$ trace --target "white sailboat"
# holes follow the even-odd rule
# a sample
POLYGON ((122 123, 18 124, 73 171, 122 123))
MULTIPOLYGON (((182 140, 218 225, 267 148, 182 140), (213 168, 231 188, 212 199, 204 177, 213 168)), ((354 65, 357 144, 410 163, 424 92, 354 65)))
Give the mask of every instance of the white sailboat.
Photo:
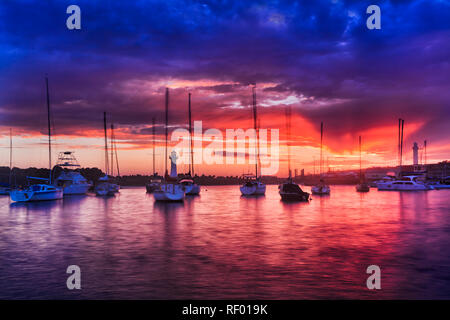
POLYGON ((109 170, 108 165, 109 167, 108 152, 107 134, 106 117, 106 112, 104 112, 104 116, 103 120, 104 128, 105 150, 105 174, 103 177, 99 178, 98 183, 95 187, 94 189, 97 196, 113 196, 116 192, 115 188, 113 184, 109 182, 109 175, 108 177, 109 170))
POLYGON ((189 152, 189 170, 188 175, 183 178, 179 183, 183 185, 186 195, 199 195, 200 191, 200 186, 194 182, 193 175, 194 177, 194 173, 193 150, 192 126, 191 105, 191 92, 188 95, 188 102, 189 124, 189 137, 190 141, 189 152))
POLYGON ((63 189, 52 185, 52 168, 51 151, 52 153, 51 144, 51 123, 50 104, 48 84, 48 79, 46 76, 46 85, 47 107, 48 134, 49 168, 49 179, 35 178, 30 177, 29 179, 35 179, 48 181, 48 184, 40 184, 32 185, 27 188, 23 189, 15 189, 10 192, 10 197, 12 201, 19 202, 41 201, 56 200, 63 198, 63 189))
POLYGON ((316 195, 329 195, 331 190, 330 189, 330 188, 325 182, 322 177, 322 169, 323 163, 322 158, 323 138, 323 122, 321 122, 321 133, 320 154, 319 175, 320 178, 319 183, 311 188, 311 192, 316 195))
POLYGON ((169 90, 170 89, 166 88, 165 99, 165 162, 165 179, 158 189, 154 190, 153 194, 155 201, 183 201, 185 194, 183 186, 177 182, 177 169, 176 164, 177 156, 174 150, 170 155, 171 165, 171 170, 170 177, 167 173, 167 162, 168 126, 168 122, 169 100, 169 90))
POLYGON ((64 191, 64 195, 82 195, 87 193, 91 185, 83 175, 79 172, 74 170, 81 167, 80 166, 74 155, 74 152, 68 151, 59 153, 57 165, 65 170, 55 179, 55 186, 62 187, 64 191))
POLYGON ((160 186, 160 187, 153 192, 154 197, 156 201, 183 201, 185 194, 185 189, 183 185, 177 182, 177 167, 176 162, 178 158, 175 151, 172 151, 170 158, 171 162, 171 169, 170 176, 167 176, 164 182, 160 186))
POLYGON ((256 93, 255 88, 256 90, 256 85, 252 87, 253 105, 253 114, 255 137, 255 176, 249 175, 244 175, 245 181, 240 187, 241 194, 244 196, 254 196, 265 195, 266 189, 266 185, 260 181, 260 177, 258 177, 259 150, 259 139, 257 123, 257 114, 256 93))

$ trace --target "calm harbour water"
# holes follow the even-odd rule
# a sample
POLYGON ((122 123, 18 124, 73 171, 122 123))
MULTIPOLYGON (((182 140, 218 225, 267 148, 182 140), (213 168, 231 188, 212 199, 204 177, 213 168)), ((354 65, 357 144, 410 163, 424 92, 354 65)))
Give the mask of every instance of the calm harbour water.
POLYGON ((352 186, 332 186, 331 197, 314 197, 310 203, 281 203, 276 186, 268 186, 266 196, 261 198, 241 198, 238 186, 202 187, 201 196, 190 198, 180 204, 155 203, 152 196, 146 194, 144 188, 124 188, 116 197, 104 199, 93 196, 68 197, 60 201, 11 205, 8 197, 0 197, 0 299, 54 298, 71 299, 222 299, 314 299, 367 298, 376 299, 399 298, 450 298, 450 190, 419 192, 378 192, 375 188, 366 194, 358 194, 352 186), (372 263, 381 267, 381 290, 367 290, 366 285, 366 268, 372 263), (66 267, 73 264, 80 266, 82 289, 70 291, 66 287, 66 267))

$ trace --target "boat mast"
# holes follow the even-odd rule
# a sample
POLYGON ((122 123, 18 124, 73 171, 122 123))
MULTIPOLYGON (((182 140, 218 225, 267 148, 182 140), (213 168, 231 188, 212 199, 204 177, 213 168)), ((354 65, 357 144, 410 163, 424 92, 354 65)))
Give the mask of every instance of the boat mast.
POLYGON ((51 128, 50 109, 49 89, 48 84, 48 78, 47 76, 45 77, 46 83, 46 88, 47 106, 47 110, 48 130, 48 141, 49 161, 49 184, 53 183, 52 182, 52 170, 51 151, 51 128))
POLYGON ((155 119, 153 116, 152 121, 152 138, 153 150, 152 154, 153 162, 153 175, 155 175, 155 119))
POLYGON ((319 170, 319 175, 320 179, 322 175, 322 164, 323 166, 322 158, 322 154, 323 138, 323 122, 321 122, 321 129, 320 146, 320 153, 319 170))
POLYGON ((108 177, 109 170, 109 166, 108 151, 107 134, 107 129, 106 116, 106 112, 104 112, 104 130, 105 148, 105 168, 106 174, 108 177))
POLYGON ((10 169, 9 176, 9 185, 11 188, 12 182, 12 130, 10 127, 10 158, 9 165, 10 169))
POLYGON ((169 98, 169 88, 166 88, 165 99, 165 162, 164 160, 165 166, 165 174, 166 178, 168 174, 167 164, 168 156, 167 152, 168 142, 168 118, 169 98))
POLYGON ((287 139, 288 159, 288 172, 289 180, 291 180, 291 161, 290 146, 291 126, 291 109, 290 105, 288 105, 285 110, 286 120, 287 139))
MULTIPOLYGON (((403 145, 404 127, 404 121, 403 119, 399 119, 401 123, 400 143, 400 174, 401 176, 402 168, 402 163, 403 145)), ((400 126, 400 123, 399 124, 400 126)))
POLYGON ((359 136, 359 151, 360 155, 359 153, 360 170, 360 183, 362 183, 362 160, 361 156, 362 158, 361 153, 361 136, 359 136))
MULTIPOLYGON (((113 132, 114 143, 114 147, 116 163, 117 172, 117 176, 120 177, 120 173, 119 168, 118 158, 117 145, 114 133, 113 132)), ((112 128, 114 131, 114 126, 112 128)))
POLYGON ((259 151, 259 140, 257 128, 257 116, 256 97, 256 84, 252 87, 253 103, 253 118, 254 122, 255 140, 256 144, 255 145, 255 174, 256 180, 258 177, 258 171, 259 151))
POLYGON ((114 125, 111 123, 110 127, 111 129, 110 142, 111 140, 111 147, 110 172, 111 176, 114 176, 114 125))
POLYGON ((188 96, 189 104, 188 102, 189 121, 189 127, 190 147, 190 151, 189 149, 190 155, 189 172, 189 176, 194 176, 194 172, 193 155, 193 148, 192 129, 192 125, 191 106, 191 93, 189 93, 188 96))

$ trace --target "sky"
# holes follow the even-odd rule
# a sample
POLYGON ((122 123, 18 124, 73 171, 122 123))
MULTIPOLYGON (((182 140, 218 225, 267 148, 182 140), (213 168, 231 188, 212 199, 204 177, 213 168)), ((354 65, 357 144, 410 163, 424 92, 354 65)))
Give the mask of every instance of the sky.
MULTIPOLYGON (((152 169, 152 117, 157 121, 157 170, 161 172, 163 165, 164 92, 167 86, 170 90, 170 131, 188 126, 187 95, 192 92, 192 118, 203 123, 203 129, 252 129, 252 86, 255 82, 260 128, 280 129, 280 176, 287 174, 285 107, 292 109, 292 132, 290 140, 293 168, 312 173, 320 155, 320 122, 324 122, 323 161, 332 170, 359 168, 358 135, 363 139, 363 167, 397 164, 397 118, 405 119, 405 163, 412 163, 412 143, 427 140, 427 162, 447 160, 450 154, 450 0, 382 1, 155 1, 63 1, 2 0, 0 7, 0 166, 9 164, 9 129, 13 129, 13 162, 17 167, 47 166, 45 74, 49 79, 54 135, 53 157, 65 150, 74 151, 82 167, 104 167, 102 112, 107 111, 108 122, 115 124, 121 174, 149 174, 152 169), (366 26, 366 7, 376 3, 381 9, 381 30, 369 30, 366 26), (81 7, 81 30, 68 30, 66 9, 71 3, 81 7)), ((253 169, 252 165, 203 165, 196 165, 197 174, 238 175, 253 169)), ((170 150, 176 145, 171 141, 170 150)))

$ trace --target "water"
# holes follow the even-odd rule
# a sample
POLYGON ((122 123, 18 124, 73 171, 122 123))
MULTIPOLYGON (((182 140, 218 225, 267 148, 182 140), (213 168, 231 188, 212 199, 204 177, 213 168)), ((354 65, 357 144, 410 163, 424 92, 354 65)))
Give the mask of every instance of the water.
POLYGON ((122 189, 117 197, 105 199, 92 196, 66 198, 61 201, 12 205, 7 197, 0 198, 0 298, 73 298, 196 299, 243 298, 262 299, 371 298, 376 299, 399 298, 450 298, 450 190, 405 193, 371 191, 366 194, 357 194, 353 186, 333 186, 331 197, 315 197, 310 203, 283 204, 280 200, 276 186, 268 186, 266 196, 261 198, 241 198, 238 186, 202 187, 201 197, 187 199, 183 204, 158 204, 141 188, 122 189), (373 291, 366 289, 366 267, 374 263, 381 268, 381 290, 373 291), (82 289, 70 291, 66 288, 66 267, 73 264, 80 266, 82 289))

